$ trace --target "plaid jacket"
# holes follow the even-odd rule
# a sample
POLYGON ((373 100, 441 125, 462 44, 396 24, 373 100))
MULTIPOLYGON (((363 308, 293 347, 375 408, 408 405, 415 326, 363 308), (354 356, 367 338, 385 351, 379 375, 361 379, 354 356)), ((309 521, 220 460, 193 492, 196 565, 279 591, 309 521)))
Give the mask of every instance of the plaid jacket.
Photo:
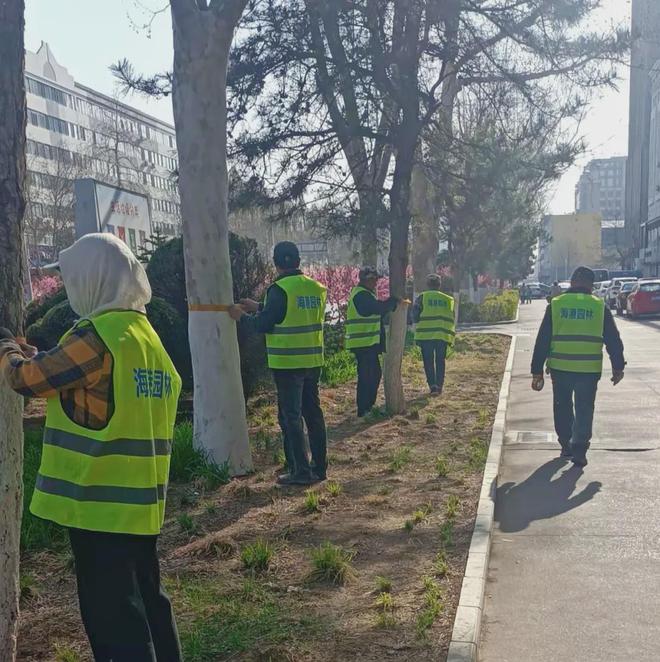
POLYGON ((63 409, 69 418, 79 425, 92 429, 101 429, 106 426, 114 410, 112 383, 112 356, 91 326, 82 325, 74 330, 63 342, 48 352, 42 352, 32 359, 27 360, 16 343, 12 340, 0 339, 0 370, 13 390, 24 396, 50 398, 59 395, 63 409))

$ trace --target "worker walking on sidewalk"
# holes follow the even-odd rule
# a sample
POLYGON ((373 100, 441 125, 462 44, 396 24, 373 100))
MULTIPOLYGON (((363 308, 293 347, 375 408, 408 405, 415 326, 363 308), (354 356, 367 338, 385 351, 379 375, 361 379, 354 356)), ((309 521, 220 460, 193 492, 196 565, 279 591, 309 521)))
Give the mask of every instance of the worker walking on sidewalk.
POLYGON ((602 300, 592 295, 595 273, 587 267, 578 267, 572 276, 570 289, 564 294, 554 297, 548 307, 537 336, 531 367, 533 389, 539 391, 544 387, 543 371, 545 362, 552 378, 555 429, 562 449, 561 457, 570 457, 576 466, 587 466, 586 454, 592 434, 592 425, 597 387, 602 374, 602 346, 606 347, 612 366, 612 381, 615 386, 623 379, 625 363, 621 338, 611 313, 602 300))
POLYGON ((347 312, 345 347, 354 353, 357 361, 357 415, 361 417, 367 414, 375 404, 382 375, 380 356, 386 350, 384 315, 396 309, 399 299, 391 296, 387 300, 379 301, 376 296, 376 288, 380 276, 374 267, 363 267, 359 273, 359 283, 350 293, 347 312))
POLYGON ((284 241, 275 245, 273 257, 278 276, 267 292, 263 306, 248 298, 229 308, 232 318, 238 320, 247 312, 254 313, 243 320, 253 331, 266 334, 268 364, 272 371, 278 394, 278 417, 281 429, 288 472, 278 477, 278 484, 307 485, 326 479, 327 457, 326 427, 319 394, 319 378, 324 361, 323 340, 323 324, 325 316, 326 288, 300 271, 300 256, 297 246, 293 242, 284 241), (307 454, 303 418, 307 428, 312 459, 311 465, 307 454))
POLYGON ((455 337, 455 326, 454 301, 453 297, 441 291, 441 278, 436 274, 432 274, 427 277, 427 290, 421 293, 416 299, 413 310, 413 319, 416 324, 415 329, 415 341, 420 346, 427 382, 431 393, 439 395, 442 391, 445 377, 445 365, 448 348, 453 345, 455 337))
POLYGON ((34 515, 67 527, 73 553, 82 618, 96 662, 176 662, 182 659, 172 607, 161 586, 156 543, 164 518, 172 439, 181 381, 171 360, 144 313, 152 295, 144 268, 122 241, 109 234, 89 234, 59 254, 60 269, 71 307, 81 318, 52 351, 39 353, 4 332, 0 344, 0 367, 11 388, 24 396, 48 398, 42 457, 30 508, 34 515))

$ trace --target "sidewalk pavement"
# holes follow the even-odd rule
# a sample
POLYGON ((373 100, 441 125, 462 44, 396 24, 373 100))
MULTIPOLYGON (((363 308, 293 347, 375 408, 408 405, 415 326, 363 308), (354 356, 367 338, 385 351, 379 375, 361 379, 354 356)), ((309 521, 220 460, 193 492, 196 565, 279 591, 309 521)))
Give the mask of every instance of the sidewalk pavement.
POLYGON ((609 381, 609 367, 600 383, 589 464, 583 471, 561 459, 553 428, 550 380, 541 394, 530 390, 530 362, 535 336, 545 308, 544 301, 521 306, 519 323, 508 330, 518 336, 509 403, 504 453, 496 500, 496 527, 491 554, 479 658, 481 662, 653 662, 660 660, 660 368, 660 321, 618 321, 628 360, 625 380, 615 388, 609 381))

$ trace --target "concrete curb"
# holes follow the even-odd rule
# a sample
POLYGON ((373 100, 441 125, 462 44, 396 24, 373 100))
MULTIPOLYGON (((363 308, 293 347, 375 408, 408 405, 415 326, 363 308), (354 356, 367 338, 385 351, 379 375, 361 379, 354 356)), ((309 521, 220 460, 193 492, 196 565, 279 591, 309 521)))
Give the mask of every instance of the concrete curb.
POLYGON ((501 321, 497 322, 486 322, 464 323, 459 323, 457 326, 458 330, 465 329, 483 327, 488 327, 493 326, 514 324, 519 321, 520 304, 519 302, 515 318, 508 320, 501 321))
POLYGON ((516 337, 512 335, 510 348, 502 380, 500 392, 482 484, 474 527, 461 591, 448 653, 447 662, 476 662, 485 594, 489 559, 494 523, 495 498, 504 440, 506 418, 516 343, 516 337))

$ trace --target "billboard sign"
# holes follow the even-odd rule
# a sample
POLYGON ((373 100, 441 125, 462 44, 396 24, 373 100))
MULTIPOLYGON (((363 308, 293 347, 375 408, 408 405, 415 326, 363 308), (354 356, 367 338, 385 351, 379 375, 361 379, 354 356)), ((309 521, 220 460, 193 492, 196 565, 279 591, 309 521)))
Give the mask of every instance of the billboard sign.
POLYGON ((76 238, 95 232, 108 232, 114 234, 127 243, 133 252, 137 252, 151 235, 151 220, 148 198, 144 195, 135 193, 86 178, 75 181, 75 214, 76 238))

